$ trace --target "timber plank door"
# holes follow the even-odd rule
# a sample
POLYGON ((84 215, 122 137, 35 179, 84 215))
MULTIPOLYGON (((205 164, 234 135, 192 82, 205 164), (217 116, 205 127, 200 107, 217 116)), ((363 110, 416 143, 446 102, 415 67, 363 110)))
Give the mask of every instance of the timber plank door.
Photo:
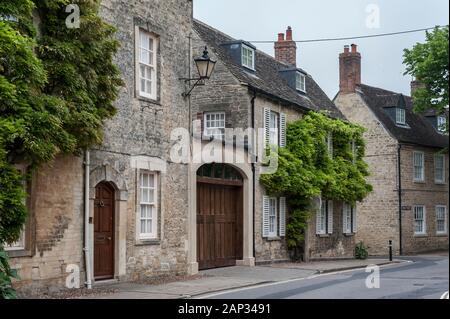
POLYGON ((101 183, 96 188, 96 193, 94 205, 94 274, 95 280, 105 280, 114 278, 114 189, 109 185, 105 183, 101 183))
POLYGON ((222 180, 210 178, 202 178, 198 177, 197 182, 197 256, 199 264, 199 269, 203 270, 207 269, 224 267, 235 266, 237 260, 242 260, 243 256, 243 189, 241 181, 222 180))

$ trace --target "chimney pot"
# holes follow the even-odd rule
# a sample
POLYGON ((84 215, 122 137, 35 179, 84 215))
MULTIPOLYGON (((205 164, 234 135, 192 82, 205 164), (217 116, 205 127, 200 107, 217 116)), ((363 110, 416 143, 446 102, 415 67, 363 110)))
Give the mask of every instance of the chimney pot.
POLYGON ((352 50, 352 53, 357 53, 357 45, 356 44, 352 44, 351 46, 352 50))
POLYGON ((293 39, 292 28, 290 26, 287 28, 286 35, 286 40, 288 41, 292 41, 293 39))
POLYGON ((350 51, 350 46, 349 45, 345 45, 344 48, 344 53, 349 53, 350 51))
POLYGON ((284 33, 279 33, 278 36, 278 41, 284 41, 284 33))

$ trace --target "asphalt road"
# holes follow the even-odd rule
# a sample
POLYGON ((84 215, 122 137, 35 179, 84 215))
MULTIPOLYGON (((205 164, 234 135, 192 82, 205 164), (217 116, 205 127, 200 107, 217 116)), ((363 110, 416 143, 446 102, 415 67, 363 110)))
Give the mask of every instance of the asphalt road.
MULTIPOLYGON (((448 256, 425 256, 405 258, 411 262, 381 267, 379 279, 379 288, 367 288, 366 281, 369 276, 374 274, 366 273, 366 269, 314 276, 308 278, 250 288, 239 289, 214 295, 205 296, 206 299, 440 299, 443 294, 449 290, 449 261, 448 256)), ((373 285, 377 283, 376 279, 369 282, 373 285)))

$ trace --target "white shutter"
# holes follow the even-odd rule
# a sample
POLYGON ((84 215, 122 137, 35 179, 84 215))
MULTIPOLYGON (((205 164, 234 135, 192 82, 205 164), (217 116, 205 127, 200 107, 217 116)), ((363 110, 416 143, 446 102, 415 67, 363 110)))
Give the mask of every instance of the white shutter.
POLYGON ((280 115, 280 147, 286 147, 286 114, 282 113, 280 115))
POLYGON ((286 199, 285 197, 281 197, 279 200, 279 236, 281 237, 285 237, 286 235, 286 199))
POLYGON ((263 210, 262 233, 263 238, 268 238, 269 236, 270 227, 269 223, 270 205, 270 198, 267 196, 263 196, 263 210))
POLYGON ((347 234, 348 232, 349 227, 348 224, 348 211, 349 205, 345 203, 343 205, 343 234, 347 234))
POLYGON ((352 211, 353 227, 352 231, 353 233, 357 233, 357 209, 355 204, 355 207, 353 207, 352 211))
POLYGON ((333 232, 333 201, 328 201, 328 234, 332 234, 333 232))
POLYGON ((324 205, 324 201, 321 199, 319 199, 319 207, 316 213, 316 233, 317 235, 321 235, 323 234, 321 222, 322 209, 322 205, 324 205))
POLYGON ((268 149, 270 145, 270 112, 271 112, 269 108, 264 108, 264 126, 265 144, 265 149, 268 149))

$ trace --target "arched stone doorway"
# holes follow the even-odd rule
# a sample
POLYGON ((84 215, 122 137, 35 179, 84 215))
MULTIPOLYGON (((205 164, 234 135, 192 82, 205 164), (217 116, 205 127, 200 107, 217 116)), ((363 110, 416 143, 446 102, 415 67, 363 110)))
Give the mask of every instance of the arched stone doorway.
POLYGON ((243 260, 244 221, 243 212, 244 208, 243 197, 243 192, 244 180, 240 172, 235 169, 231 166, 224 164, 215 163, 204 165, 197 170, 197 257, 200 270, 231 266, 235 266, 239 260, 243 260))

